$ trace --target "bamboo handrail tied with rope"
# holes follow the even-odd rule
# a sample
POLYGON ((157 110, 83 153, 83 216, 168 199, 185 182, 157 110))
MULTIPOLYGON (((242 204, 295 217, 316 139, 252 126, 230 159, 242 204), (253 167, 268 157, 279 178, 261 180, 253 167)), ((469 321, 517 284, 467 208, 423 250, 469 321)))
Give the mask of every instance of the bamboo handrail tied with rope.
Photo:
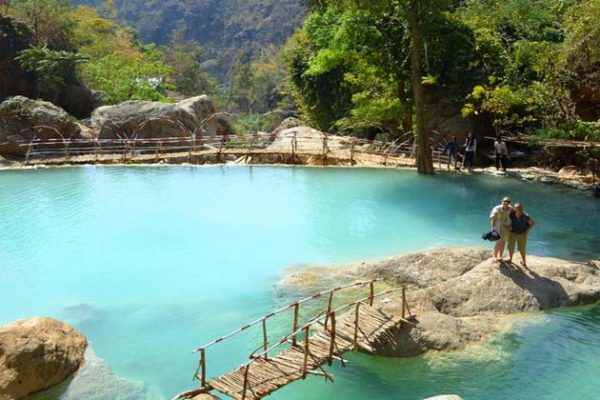
POLYGON ((206 392, 212 388, 207 387, 206 372, 206 350, 211 347, 228 339, 258 324, 262 324, 262 334, 263 338, 262 345, 250 355, 250 360, 237 369, 243 372, 244 379, 242 393, 242 399, 246 398, 246 393, 250 385, 248 377, 251 366, 258 360, 269 360, 269 354, 284 344, 290 344, 294 347, 304 348, 304 356, 301 373, 303 380, 308 373, 316 373, 332 379, 325 371, 321 372, 309 371, 307 366, 309 350, 310 328, 316 324, 323 325, 325 330, 331 334, 327 362, 330 366, 334 356, 336 333, 336 317, 342 311, 355 307, 354 330, 353 348, 358 349, 359 312, 360 304, 373 305, 374 299, 393 292, 402 291, 402 316, 401 321, 406 321, 406 311, 411 315, 406 300, 404 287, 395 288, 375 293, 374 286, 376 282, 382 282, 383 278, 362 281, 340 286, 317 293, 298 301, 289 304, 265 315, 249 323, 194 350, 194 352, 200 353, 200 358, 198 366, 192 378, 199 380, 201 385, 199 392, 206 392), (268 345, 267 320, 289 309, 294 309, 292 332, 285 335, 270 346, 268 345), (322 297, 329 294, 327 308, 319 313, 301 326, 298 326, 298 314, 300 305, 322 297), (336 308, 332 309, 333 294, 343 289, 364 287, 369 285, 369 295, 336 308), (304 332, 304 345, 298 345, 297 336, 304 332), (257 353, 259 349, 263 350, 257 353))

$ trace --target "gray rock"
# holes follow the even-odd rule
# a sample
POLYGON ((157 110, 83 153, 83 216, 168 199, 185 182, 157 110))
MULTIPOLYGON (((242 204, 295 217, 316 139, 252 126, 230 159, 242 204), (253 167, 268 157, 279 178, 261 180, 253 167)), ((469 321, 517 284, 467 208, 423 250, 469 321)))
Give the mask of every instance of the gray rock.
POLYGON ((127 101, 116 105, 100 107, 92 113, 91 124, 99 139, 132 138, 151 138, 182 137, 194 134, 199 135, 212 136, 225 133, 226 126, 217 116, 214 105, 208 96, 203 95, 186 99, 172 104, 144 101, 127 101))
POLYGON ((80 128, 65 111, 49 102, 34 100, 21 96, 17 96, 0 103, 0 155, 24 156, 28 147, 18 146, 19 141, 30 141, 35 138, 40 139, 81 138, 80 128))
POLYGON ((87 339, 68 324, 47 317, 36 317, 31 319, 19 320, 0 327, 0 400, 13 400, 22 399, 34 393, 47 389, 60 383, 77 371, 84 359, 84 353, 87 346, 87 339))
MULTIPOLYGON (((502 316, 544 310, 556 307, 590 304, 600 300, 600 268, 592 263, 576 263, 554 258, 528 256, 528 268, 506 263, 497 264, 490 258, 491 250, 471 248, 455 248, 422 252, 380 260, 348 265, 343 268, 314 268, 295 269, 282 279, 282 287, 288 291, 295 286, 303 286, 312 282, 327 282, 328 286, 375 278, 384 278, 391 284, 404 284, 407 288, 407 300, 415 319, 414 324, 405 324, 386 339, 372 345, 376 354, 391 356, 412 356, 431 350, 457 350, 470 343, 488 339, 503 327, 502 316)), ((377 304, 390 313, 401 314, 401 295, 397 292, 377 304)))

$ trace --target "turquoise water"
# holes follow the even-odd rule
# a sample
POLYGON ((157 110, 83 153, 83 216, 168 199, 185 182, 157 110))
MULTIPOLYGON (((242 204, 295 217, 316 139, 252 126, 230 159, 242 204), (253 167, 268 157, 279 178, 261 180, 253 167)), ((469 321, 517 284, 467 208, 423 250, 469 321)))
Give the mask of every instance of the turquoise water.
MULTIPOLYGON (((537 223, 528 243, 531 254, 577 259, 600 258, 600 202, 571 190, 482 176, 419 177, 413 172, 393 170, 220 167, 166 167, 160 168, 84 167, 42 170, 0 171, 0 323, 35 315, 48 315, 74 323, 90 340, 96 356, 110 371, 102 388, 80 399, 166 399, 195 385, 190 379, 198 359, 189 351, 286 302, 274 288, 283 268, 314 263, 337 263, 444 246, 487 245, 479 237, 489 227, 488 213, 504 194, 521 201, 537 223)), ((529 324, 490 346, 489 357, 457 355, 394 360, 352 355, 350 368, 333 367, 336 384, 325 384, 317 376, 291 386, 271 396, 276 399, 318 399, 336 396, 355 399, 416 399, 443 392, 459 393, 466 399, 485 398, 600 399, 600 308, 592 306, 546 314, 541 323, 529 324)), ((209 376, 244 362, 242 355, 260 345, 259 332, 253 332, 209 353, 209 376)), ((68 389, 63 398, 79 398, 68 389)))

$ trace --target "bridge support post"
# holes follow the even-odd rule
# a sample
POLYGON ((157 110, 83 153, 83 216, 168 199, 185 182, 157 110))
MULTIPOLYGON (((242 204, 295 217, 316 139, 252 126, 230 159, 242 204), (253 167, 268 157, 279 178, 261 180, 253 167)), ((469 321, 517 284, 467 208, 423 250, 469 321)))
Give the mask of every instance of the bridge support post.
POLYGON ((332 305, 333 293, 335 292, 331 291, 329 296, 328 305, 324 326, 326 331, 328 330, 328 322, 330 317, 332 305))
POLYGON ((200 358, 201 356, 200 365, 200 371, 201 375, 200 377, 201 387, 205 387, 206 385, 206 366, 205 349, 201 349, 200 352, 200 358))
MULTIPOLYGON (((298 328, 299 307, 299 305, 297 301, 294 305, 294 310, 293 325, 292 332, 296 332, 298 328)), ((292 337, 292 346, 296 346, 297 344, 297 338, 295 334, 292 337)))
POLYGON ((331 319, 331 328, 330 332, 331 336, 330 346, 329 350, 328 365, 332 365, 333 356, 335 343, 336 333, 336 320, 335 311, 334 311, 330 313, 331 319))
POLYGON ((302 379, 305 379, 307 374, 307 368, 309 349, 309 343, 310 325, 307 325, 304 329, 305 334, 304 355, 302 371, 302 379))
POLYGON ((266 360, 267 358, 268 360, 268 353, 266 353, 266 351, 268 348, 268 344, 267 325, 266 318, 262 320, 263 339, 263 348, 265 352, 264 356, 266 360))
POLYGON ((250 366, 250 364, 247 364, 245 368, 244 374, 244 378, 242 396, 242 400, 244 400, 246 397, 247 390, 248 384, 248 377, 250 366))
POLYGON ((354 346, 354 350, 357 350, 358 348, 358 334, 359 318, 359 314, 360 302, 356 304, 355 315, 355 323, 354 338, 353 342, 354 346))
POLYGON ((372 306, 373 306, 374 298, 374 283, 372 280, 370 283, 370 288, 369 305, 372 306))

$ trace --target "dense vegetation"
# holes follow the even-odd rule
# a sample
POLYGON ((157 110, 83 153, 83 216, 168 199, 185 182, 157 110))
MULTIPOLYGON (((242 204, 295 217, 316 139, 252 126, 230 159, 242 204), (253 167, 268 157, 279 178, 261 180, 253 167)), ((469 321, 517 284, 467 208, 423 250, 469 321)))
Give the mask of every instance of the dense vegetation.
MULTIPOLYGON (((467 0, 450 2, 436 1, 420 2, 419 16, 422 27, 423 46, 420 78, 425 90, 425 100, 429 105, 445 101, 461 106, 464 116, 492 121, 497 130, 528 132, 548 137, 600 138, 600 130, 597 124, 585 121, 599 119, 600 82, 600 1, 528 0, 467 0)), ((413 121, 415 82, 408 78, 416 65, 410 63, 410 13, 406 12, 408 0, 368 1, 317 1, 301 29, 288 44, 287 58, 294 90, 301 110, 320 128, 329 129, 359 126, 379 126, 389 131, 407 130, 413 121)))
MULTIPOLYGON (((299 0, 111 0, 110 3, 120 20, 125 21, 135 28, 143 42, 148 43, 166 44, 174 31, 184 32, 185 39, 197 41, 206 51, 205 65, 209 71, 223 81, 232 73, 238 53, 242 53, 246 60, 256 59, 265 47, 273 46, 280 47, 301 24, 305 15, 305 8, 299 0)), ((77 0, 78 3, 100 7, 107 4, 106 0, 77 0)))
POLYGON ((456 110, 493 133, 502 131, 531 133, 540 138, 600 139, 600 42, 600 0, 354 0, 216 1, 169 0, 155 1, 88 0, 97 7, 71 5, 68 0, 0 0, 0 10, 26 21, 33 33, 36 45, 19 56, 22 67, 38 73, 40 89, 72 79, 63 73, 76 67, 77 77, 91 88, 101 91, 106 104, 135 98, 168 101, 179 97, 205 93, 212 95, 222 108, 240 114, 244 129, 270 129, 275 109, 296 110, 313 125, 325 131, 376 129, 395 135, 411 130, 426 141, 429 116, 442 107, 456 110), (282 51, 279 46, 305 16, 300 29, 289 38, 282 51), (219 65, 221 80, 210 74, 219 65), (134 28, 121 24, 127 19, 134 28))

